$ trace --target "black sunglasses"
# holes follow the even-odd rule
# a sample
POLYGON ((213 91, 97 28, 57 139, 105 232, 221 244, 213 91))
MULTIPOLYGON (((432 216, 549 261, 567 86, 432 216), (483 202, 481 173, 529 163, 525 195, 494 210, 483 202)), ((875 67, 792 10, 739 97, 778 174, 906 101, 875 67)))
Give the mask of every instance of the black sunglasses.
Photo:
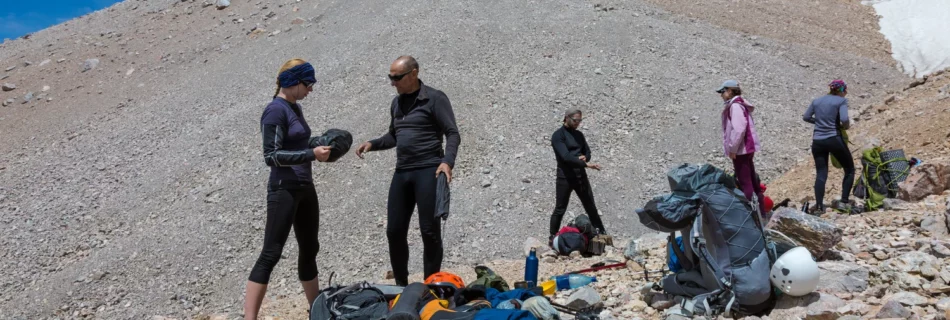
POLYGON ((414 69, 399 75, 387 75, 390 80, 393 81, 399 81, 416 69, 414 69))
POLYGON ((309 89, 310 88, 312 88, 315 84, 315 82, 309 82, 302 80, 300 80, 301 85, 302 84, 309 89))

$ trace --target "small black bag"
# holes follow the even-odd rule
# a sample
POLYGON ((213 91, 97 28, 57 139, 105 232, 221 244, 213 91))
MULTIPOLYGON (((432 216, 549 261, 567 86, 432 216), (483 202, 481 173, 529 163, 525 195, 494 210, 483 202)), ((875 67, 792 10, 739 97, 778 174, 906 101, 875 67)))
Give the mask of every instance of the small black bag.
POLYGON ((353 142, 352 136, 348 131, 339 129, 329 129, 320 136, 318 137, 312 137, 309 142, 309 146, 312 148, 319 146, 331 146, 330 155, 327 162, 334 162, 336 161, 348 152, 353 142))

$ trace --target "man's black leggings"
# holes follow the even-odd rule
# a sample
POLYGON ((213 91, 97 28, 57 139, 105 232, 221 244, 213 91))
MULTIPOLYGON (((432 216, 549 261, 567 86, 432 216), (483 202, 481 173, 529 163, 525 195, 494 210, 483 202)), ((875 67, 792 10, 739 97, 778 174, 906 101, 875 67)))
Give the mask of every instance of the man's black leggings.
POLYGON ((605 228, 595 205, 594 198, 588 178, 558 178, 556 188, 556 205, 550 220, 550 235, 554 236, 560 229, 563 217, 567 209, 572 191, 576 193, 582 204, 594 227, 599 229, 606 234, 605 228))
POLYGON ((319 207, 318 198, 312 182, 304 182, 296 185, 286 186, 269 186, 267 197, 267 214, 263 249, 249 276, 249 281, 267 285, 272 271, 281 257, 282 251, 292 226, 299 246, 298 270, 300 281, 309 281, 315 279, 318 274, 316 259, 319 248, 318 232, 319 228, 319 207))
POLYGON ((437 167, 418 169, 398 170, 394 173, 389 192, 388 203, 387 234, 391 263, 396 284, 404 286, 408 284, 408 275, 409 249, 407 237, 414 207, 418 206, 420 230, 422 235, 424 250, 423 256, 424 272, 424 277, 440 271, 443 258, 443 252, 440 221, 435 217, 436 193, 437 180, 435 174, 437 167))
POLYGON ((825 206, 823 201, 825 190, 825 186, 829 170, 828 166, 829 154, 833 155, 843 167, 845 175, 842 184, 842 193, 841 200, 845 202, 849 201, 849 196, 854 182, 855 170, 854 163, 849 149, 840 136, 836 136, 820 140, 813 140, 812 148, 812 152, 816 166, 817 175, 815 183, 815 193, 816 205, 825 206))

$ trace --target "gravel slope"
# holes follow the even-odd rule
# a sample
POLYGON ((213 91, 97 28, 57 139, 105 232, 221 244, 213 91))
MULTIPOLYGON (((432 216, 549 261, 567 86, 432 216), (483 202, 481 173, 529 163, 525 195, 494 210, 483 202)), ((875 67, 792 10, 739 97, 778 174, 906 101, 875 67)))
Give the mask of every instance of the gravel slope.
MULTIPOLYGON (((725 78, 736 78, 746 85, 746 97, 759 107, 756 115, 765 149, 756 159, 763 176, 774 177, 794 162, 809 137, 799 111, 830 78, 842 77, 854 84, 854 104, 880 99, 880 91, 903 86, 904 78, 890 66, 860 56, 744 35, 700 21, 688 21, 640 1, 617 2, 608 9, 588 1, 506 2, 234 1, 231 7, 220 11, 196 1, 129 1, 0 46, 2 67, 18 65, 3 82, 16 82, 17 90, 0 93, 0 101, 15 97, 16 103, 0 110, 0 218, 6 231, 0 234, 0 318, 88 317, 103 318, 141 318, 153 315, 189 316, 201 312, 238 312, 247 273, 260 249, 264 223, 264 186, 268 172, 260 158, 259 115, 273 92, 276 68, 289 57, 303 57, 315 64, 320 84, 302 105, 315 132, 332 127, 351 130, 359 142, 384 133, 392 91, 384 77, 390 61, 400 54, 414 54, 420 61, 425 82, 446 92, 454 104, 463 137, 452 194, 454 215, 446 230, 447 265, 467 265, 480 261, 521 256, 520 239, 543 236, 554 199, 554 165, 548 140, 565 108, 576 106, 586 111, 584 129, 593 148, 593 158, 606 168, 592 177, 598 204, 612 233, 628 238, 643 233, 631 210, 664 189, 663 172, 680 162, 708 161, 721 166, 718 96, 711 91, 725 78), (20 103, 29 90, 54 100, 20 103), (81 64, 90 57, 101 60, 96 68, 82 73, 81 64)), ((385 197, 396 155, 384 151, 361 161, 350 155, 337 164, 316 164, 316 179, 321 200, 321 270, 337 272, 345 280, 379 277, 388 267, 384 228, 385 197)), ((296 294, 295 243, 289 242, 275 275, 273 294, 296 294)), ((421 240, 410 236, 411 252, 421 252, 421 240)), ((411 270, 421 269, 421 257, 412 258, 411 270)), ((569 210, 582 212, 576 200, 569 210)))

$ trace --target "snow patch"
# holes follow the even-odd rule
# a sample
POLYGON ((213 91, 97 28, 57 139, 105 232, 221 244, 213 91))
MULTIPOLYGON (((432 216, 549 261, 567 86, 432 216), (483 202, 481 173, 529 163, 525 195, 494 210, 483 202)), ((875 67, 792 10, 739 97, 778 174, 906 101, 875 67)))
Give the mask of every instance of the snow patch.
POLYGON ((905 74, 919 78, 931 73, 950 67, 950 0, 869 0, 861 3, 872 6, 880 17, 880 31, 891 44, 893 58, 899 62, 899 66, 905 74))

